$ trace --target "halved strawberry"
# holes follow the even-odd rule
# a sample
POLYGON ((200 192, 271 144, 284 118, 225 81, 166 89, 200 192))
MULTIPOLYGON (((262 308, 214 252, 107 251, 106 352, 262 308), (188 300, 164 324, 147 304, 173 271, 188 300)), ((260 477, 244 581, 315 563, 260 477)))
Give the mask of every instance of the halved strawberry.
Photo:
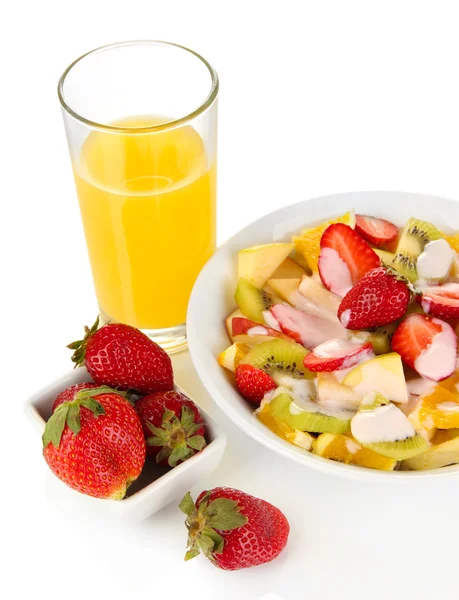
POLYGON ((429 315, 449 319, 454 319, 459 318, 459 283, 451 283, 422 289, 422 295, 418 299, 424 311, 429 315))
POLYGON ((417 313, 409 316, 397 327, 392 339, 392 350, 400 354, 403 362, 415 370, 422 376, 435 381, 440 381, 449 377, 455 371, 457 355, 457 337, 451 326, 442 320, 417 313))
POLYGON ((267 373, 248 364, 242 364, 237 367, 235 374, 236 385, 242 396, 254 404, 258 406, 263 399, 265 393, 277 387, 275 382, 267 373))
POLYGON ((326 288, 332 292, 342 297, 368 272, 381 264, 380 258, 358 233, 349 226, 342 223, 336 223, 329 226, 322 235, 320 245, 321 249, 318 263, 319 273, 322 281, 326 288))
POLYGON ((316 315, 303 312, 288 305, 278 304, 271 307, 271 311, 277 320, 283 332, 293 339, 307 348, 311 349, 324 342, 332 338, 345 339, 349 338, 349 332, 342 326, 338 320, 333 320, 316 315))
POLYGON ((362 343, 351 340, 347 340, 331 339, 317 347, 304 358, 304 366, 309 370, 315 372, 328 372, 350 368, 356 365, 367 358, 374 356, 372 343, 362 343))
POLYGON ((379 267, 367 273, 345 296, 341 302, 338 311, 338 317, 345 328, 354 330, 373 328, 393 322, 402 317, 407 310, 411 295, 406 280, 400 275, 385 267, 379 267))
POLYGON ((366 241, 376 246, 380 246, 388 244, 396 240, 399 234, 399 228, 392 223, 386 220, 369 216, 357 214, 355 229, 366 241))
POLYGON ((244 317, 234 317, 231 322, 232 330, 232 336, 235 341, 243 341, 241 336, 248 336, 253 337, 262 336, 266 336, 266 340, 261 341, 268 341, 269 338, 281 338, 292 341, 288 336, 280 331, 253 321, 244 317))

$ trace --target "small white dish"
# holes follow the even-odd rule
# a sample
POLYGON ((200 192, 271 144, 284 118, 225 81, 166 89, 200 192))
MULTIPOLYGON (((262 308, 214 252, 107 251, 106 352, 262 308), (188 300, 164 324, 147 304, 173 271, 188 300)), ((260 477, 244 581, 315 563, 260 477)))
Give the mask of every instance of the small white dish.
MULTIPOLYGON (((199 408, 206 425, 206 436, 209 443, 202 451, 183 463, 172 469, 157 466, 151 457, 147 457, 142 474, 129 488, 125 498, 118 501, 96 499, 67 488, 72 495, 72 504, 80 504, 83 510, 95 509, 99 512, 111 513, 132 520, 141 520, 156 512, 171 502, 179 502, 188 490, 217 467, 223 455, 226 444, 226 437, 213 420, 200 406, 199 408)), ((57 395, 70 386, 91 379, 85 368, 78 368, 67 373, 31 397, 25 406, 27 414, 38 434, 42 435, 45 425, 50 416, 53 403, 57 395)), ((63 486, 68 487, 62 482, 58 482, 63 486)))
POLYGON ((230 344, 224 323, 225 318, 236 308, 234 300, 237 278, 237 251, 250 246, 276 241, 290 241, 292 234, 297 234, 304 228, 354 209, 358 213, 372 215, 385 218, 401 226, 412 216, 432 222, 446 233, 459 229, 459 203, 452 200, 423 195, 393 192, 358 192, 327 196, 304 201, 291 205, 269 214, 247 226, 221 246, 201 271, 192 293, 187 313, 187 335, 190 353, 198 375, 211 396, 234 423, 250 436, 264 445, 291 460, 323 472, 359 480, 390 480, 395 481, 458 475, 459 465, 427 471, 397 472, 384 472, 351 465, 347 465, 323 458, 296 447, 275 435, 254 416, 252 409, 235 388, 234 377, 217 364, 217 355, 230 344))

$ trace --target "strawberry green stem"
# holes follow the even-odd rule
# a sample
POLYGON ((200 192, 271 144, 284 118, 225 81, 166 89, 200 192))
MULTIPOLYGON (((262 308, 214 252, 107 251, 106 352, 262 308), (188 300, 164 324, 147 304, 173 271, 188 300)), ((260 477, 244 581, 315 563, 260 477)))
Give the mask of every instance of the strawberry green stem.
POLYGON ((85 335, 83 339, 75 341, 68 345, 67 348, 74 350, 71 360, 75 363, 75 368, 83 364, 85 359, 86 349, 89 339, 95 334, 98 329, 99 325, 99 315, 91 328, 87 326, 84 327, 85 335))

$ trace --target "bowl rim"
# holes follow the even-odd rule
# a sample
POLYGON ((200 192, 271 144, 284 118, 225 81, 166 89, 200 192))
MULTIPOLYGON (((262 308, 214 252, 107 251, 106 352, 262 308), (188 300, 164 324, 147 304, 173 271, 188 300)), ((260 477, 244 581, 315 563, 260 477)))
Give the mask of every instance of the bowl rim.
MULTIPOLYGON (((451 207, 456 206, 459 214, 459 203, 451 199, 432 195, 406 192, 374 190, 370 191, 347 192, 325 195, 296 202, 266 214, 250 223, 223 243, 202 269, 194 285, 188 306, 187 319, 187 338, 191 359, 201 381, 210 395, 231 421, 245 433, 267 448, 299 464, 321 472, 349 479, 365 481, 387 481, 396 482, 412 480, 424 480, 428 478, 444 478, 457 476, 459 472, 459 464, 423 471, 383 471, 339 462, 316 455, 309 451, 304 451, 283 440, 265 428, 269 434, 253 424, 256 418, 252 412, 251 418, 242 419, 233 406, 230 398, 227 398, 213 379, 212 374, 206 367, 200 341, 203 324, 198 319, 201 290, 206 288, 206 280, 213 271, 214 265, 218 263, 222 254, 230 247, 235 254, 239 249, 238 240, 253 229, 263 228, 267 221, 286 219, 286 215, 304 208, 309 204, 321 202, 326 205, 336 200, 350 198, 348 211, 352 208, 352 198, 367 196, 379 197, 381 199, 389 197, 395 201, 395 196, 402 196, 413 201, 447 202, 451 207)), ((335 209, 325 206, 322 220, 341 213, 339 209, 335 209)), ((305 218, 303 224, 296 229, 309 225, 305 218)), ((224 318, 228 315, 222 315, 222 326, 224 329, 224 318)), ((308 223, 312 226, 318 220, 314 220, 308 223)), ((215 358, 215 364, 221 369, 217 363, 215 358)))

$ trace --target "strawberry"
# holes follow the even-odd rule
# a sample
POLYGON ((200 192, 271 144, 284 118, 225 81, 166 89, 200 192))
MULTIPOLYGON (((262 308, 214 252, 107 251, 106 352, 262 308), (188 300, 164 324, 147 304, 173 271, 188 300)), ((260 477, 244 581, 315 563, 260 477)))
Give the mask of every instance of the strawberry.
POLYGON ((98 384, 91 382, 85 382, 76 384, 68 388, 59 394, 56 398, 53 405, 52 412, 54 413, 58 406, 59 406, 65 402, 70 402, 74 400, 76 395, 80 390, 87 389, 93 389, 98 387, 98 384))
POLYGON ((265 335, 271 337, 276 337, 285 339, 288 341, 292 341, 289 337, 280 331, 253 321, 243 317, 234 317, 231 322, 232 330, 232 336, 235 337, 241 335, 265 335))
POLYGON ((242 364, 237 367, 235 374, 236 385, 242 396, 254 404, 258 406, 263 398, 265 393, 277 387, 275 382, 267 373, 248 364, 242 364))
POLYGON ((304 366, 309 370, 315 372, 328 372, 350 368, 358 364, 364 360, 374 356, 372 343, 357 343, 351 340, 342 340, 332 339, 318 346, 304 358, 304 366))
POLYGON ((422 290, 422 296, 418 300, 426 314, 447 319, 455 319, 459 318, 459 283, 450 283, 448 284, 429 287, 422 290))
POLYGON ((282 331, 295 341, 310 349, 332 338, 348 338, 348 333, 342 326, 336 317, 332 319, 323 317, 319 315, 307 313, 285 304, 278 304, 271 307, 271 311, 279 323, 282 331))
POLYGON ((346 295, 341 302, 338 311, 338 316, 343 326, 351 330, 372 328, 390 323, 403 316, 407 310, 411 295, 406 280, 399 274, 392 270, 385 267, 378 267, 365 275, 346 295))
POLYGON ((137 329, 128 325, 115 323, 109 323, 98 329, 98 318, 92 328, 85 327, 85 339, 71 343, 68 348, 75 350, 71 360, 78 366, 84 363, 93 380, 98 384, 114 387, 124 390, 132 390, 142 394, 147 394, 157 391, 165 391, 173 389, 173 372, 170 358, 167 353, 147 336, 137 329))
POLYGON ((188 397, 177 391, 169 391, 167 392, 157 392, 141 398, 136 402, 135 407, 141 421, 147 445, 147 454, 156 455, 156 463, 172 467, 186 460, 201 450, 207 445, 204 436, 204 424, 196 404, 188 397))
POLYGON ((186 494, 179 507, 187 515, 186 524, 188 531, 188 548, 184 560, 192 559, 201 552, 217 567, 224 570, 236 570, 255 566, 269 562, 276 558, 287 544, 290 527, 285 515, 276 507, 265 501, 238 490, 224 487, 218 487, 211 490, 202 492, 194 504, 190 493, 186 494))
POLYGON ((442 320, 416 313, 408 316, 397 328, 392 339, 392 350, 400 354, 403 362, 415 370, 422 376, 436 381, 440 381, 450 376, 456 368, 457 340, 456 334, 450 325, 442 320))
POLYGON ((399 234, 399 228, 392 223, 384 219, 363 215, 356 215, 355 231, 365 240, 371 244, 378 246, 386 245, 396 240, 399 234))
POLYGON ((43 454, 48 465, 55 475, 74 490, 98 498, 120 499, 124 497, 127 488, 140 474, 144 464, 146 451, 141 422, 137 414, 128 401, 115 391, 105 386, 91 389, 84 389, 68 391, 74 399, 60 404, 47 422, 43 436, 43 454))
POLYGON ((321 250, 318 263, 319 273, 324 286, 332 292, 342 297, 368 272, 381 264, 380 258, 368 244, 354 229, 342 223, 336 223, 329 226, 322 235, 320 243, 321 250))

